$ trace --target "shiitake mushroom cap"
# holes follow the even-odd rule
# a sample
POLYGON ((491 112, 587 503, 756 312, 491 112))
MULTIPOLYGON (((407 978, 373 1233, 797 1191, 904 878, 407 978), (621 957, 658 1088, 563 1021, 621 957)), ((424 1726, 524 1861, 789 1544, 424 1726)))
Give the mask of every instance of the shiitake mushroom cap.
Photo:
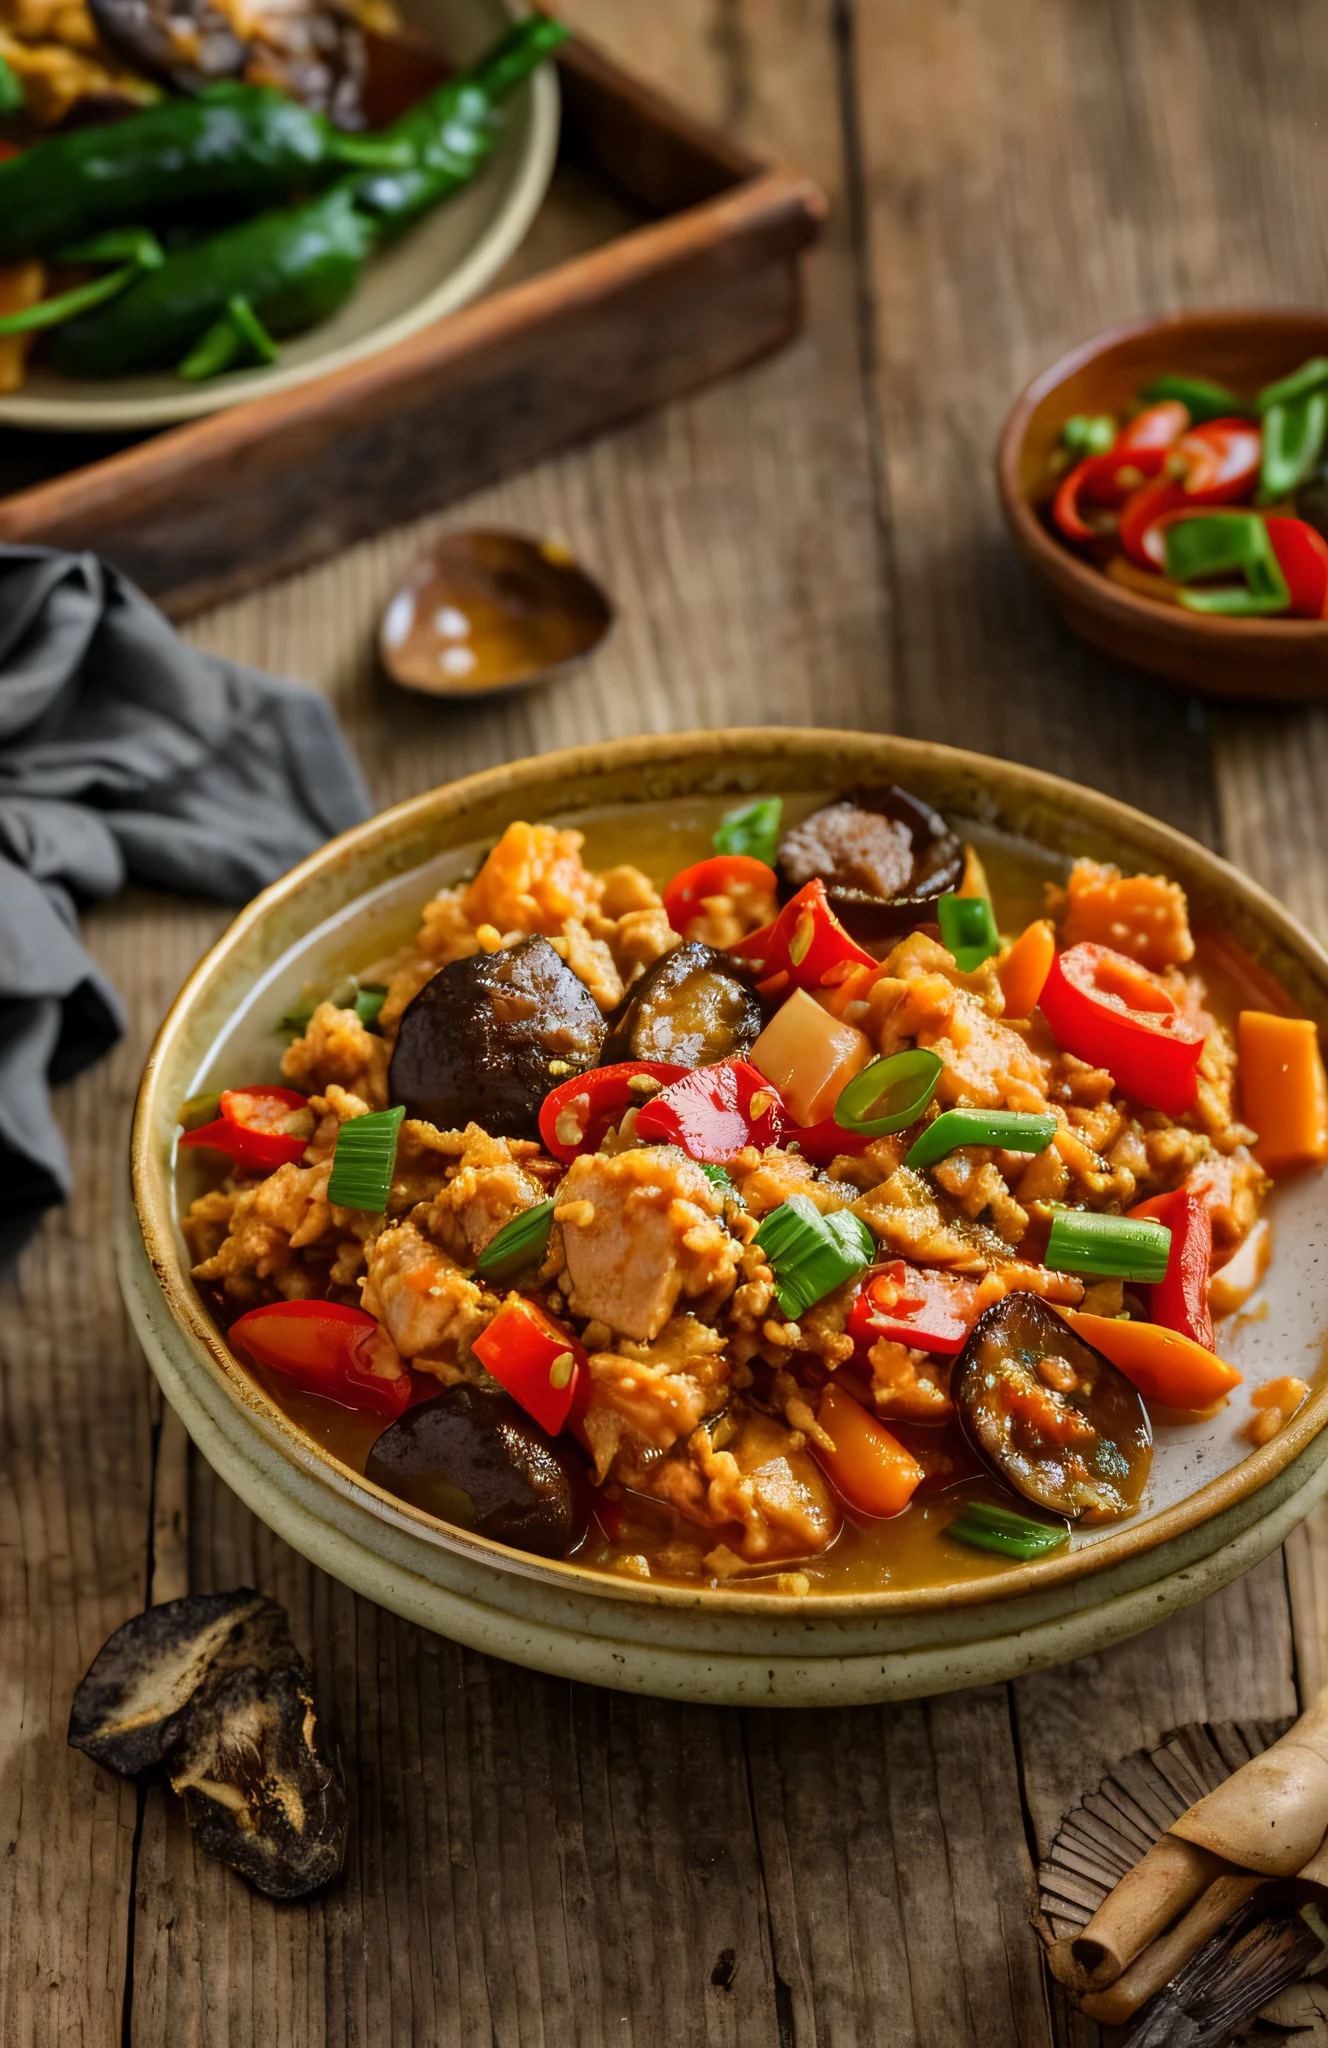
POLYGON ((388 1079, 390 1101, 440 1129, 459 1128, 474 1119, 493 1135, 537 1139, 539 1111, 545 1096, 563 1080, 596 1064, 604 1041, 606 1023, 593 996, 545 937, 534 936, 491 954, 480 953, 448 964, 429 980, 402 1014, 388 1079))
POLYGON ((261 4, 249 8, 242 34, 233 17, 211 0, 88 0, 100 41, 129 68, 186 93, 196 93, 208 85, 230 80, 273 85, 292 98, 350 128, 362 128, 366 57, 364 33, 351 11, 312 0, 275 7, 266 20, 261 4))
POLYGON ((856 788, 808 817, 783 836, 776 857, 783 895, 788 896, 817 876, 825 882, 828 901, 852 937, 865 946, 891 941, 924 924, 936 922, 939 897, 958 886, 965 860, 963 843, 935 809, 899 786, 856 788))
POLYGON ((312 1677, 293 1642, 285 1609, 248 1587, 231 1592, 187 1597, 148 1609, 123 1625, 106 1642, 74 1694, 68 1743, 124 1776, 163 1764, 202 1845, 270 1897, 303 1897, 339 1874, 345 1854, 346 1802, 339 1760, 324 1738, 314 1707, 312 1677))
POLYGON ((629 990, 610 1019, 600 1061, 605 1065, 631 1060, 661 1061, 696 1068, 745 1054, 762 1031, 762 1011, 754 986, 732 958, 700 941, 684 941, 657 959, 629 990))
POLYGON ((978 1320, 956 1364, 951 1389, 966 1435, 985 1462, 1023 1497, 1071 1520, 1093 1524, 1120 1518, 1136 1510, 1152 1464, 1152 1436, 1147 1412, 1138 1391, 1108 1359, 1088 1344, 1037 1295, 1014 1291, 989 1307, 978 1320), (1073 1376, 1073 1388, 1058 1389, 1054 1381, 1073 1376))
POLYGON ((408 1410, 377 1439, 366 1463, 366 1478, 402 1500, 457 1527, 539 1556, 561 1558, 585 1530, 587 1505, 585 1483, 570 1449, 547 1434, 506 1392, 463 1382, 408 1410))

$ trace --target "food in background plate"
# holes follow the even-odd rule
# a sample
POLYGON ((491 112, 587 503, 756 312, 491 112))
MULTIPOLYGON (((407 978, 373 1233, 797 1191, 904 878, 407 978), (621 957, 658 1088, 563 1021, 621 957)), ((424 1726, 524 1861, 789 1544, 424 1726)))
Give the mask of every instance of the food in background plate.
POLYGON ((1161 377, 1143 389, 1123 417, 1075 415, 1065 421, 1053 459, 1057 477, 1047 510, 1052 529, 1125 587, 1144 595, 1214 617, 1328 617, 1328 466, 1328 358, 1317 357, 1246 398, 1205 378, 1178 374, 1161 377))
MULTIPOLYGON (((1004 933, 999 853, 984 867, 949 824, 903 790, 847 795, 781 832, 781 799, 764 797, 723 821, 711 856, 671 875, 584 864, 580 832, 514 822, 468 881, 432 898, 413 943, 289 1018, 282 1086, 253 1082, 183 1106, 181 1146, 230 1169, 188 1208, 196 1277, 241 1357, 282 1405, 387 1492, 478 1535, 640 1577, 697 1585, 741 1578, 796 1595, 867 1555, 880 1585, 911 1544, 942 1578, 981 1575, 1064 1548, 1073 1530, 1128 1518, 1145 1503, 1155 1435, 1220 1403, 1239 1382, 1213 1320, 1240 1307, 1266 1268, 1270 1177, 1328 1160, 1328 1093, 1312 1023, 1242 1006, 1175 882, 1078 859, 1038 916, 1004 933), (870 899, 875 953, 849 935, 833 905, 846 888, 870 899), (938 860, 960 888, 934 892, 938 860)), ((1258 1410, 1261 1442, 1297 1411, 1281 1397, 1258 1410)))

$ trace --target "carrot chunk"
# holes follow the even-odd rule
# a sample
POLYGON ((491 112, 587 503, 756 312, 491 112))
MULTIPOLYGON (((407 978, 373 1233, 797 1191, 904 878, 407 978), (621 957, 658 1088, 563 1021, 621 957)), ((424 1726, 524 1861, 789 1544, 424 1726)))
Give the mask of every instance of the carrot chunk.
POLYGON ((1264 1170, 1275 1177, 1322 1165, 1328 1158, 1328 1086, 1314 1021, 1245 1009, 1239 1014, 1238 1039, 1241 1096, 1244 1118, 1259 1133, 1254 1153, 1264 1170))
POLYGON ((850 1394, 831 1383, 824 1388, 816 1415, 820 1427, 833 1442, 833 1450, 813 1440, 812 1449, 831 1481, 848 1505, 864 1515, 885 1518, 902 1512, 924 1475, 921 1467, 905 1446, 850 1394))
POLYGON ((1055 939, 1052 925, 1045 919, 1030 924, 996 963, 996 972, 1004 996, 1006 1016, 1020 1019, 1030 1016, 1040 996, 1055 953, 1055 939))
POLYGON ((1079 1336, 1109 1359, 1147 1399, 1179 1409, 1208 1410, 1242 1380, 1243 1375, 1193 1339, 1156 1324, 1106 1317, 1065 1309, 1060 1311, 1079 1336))

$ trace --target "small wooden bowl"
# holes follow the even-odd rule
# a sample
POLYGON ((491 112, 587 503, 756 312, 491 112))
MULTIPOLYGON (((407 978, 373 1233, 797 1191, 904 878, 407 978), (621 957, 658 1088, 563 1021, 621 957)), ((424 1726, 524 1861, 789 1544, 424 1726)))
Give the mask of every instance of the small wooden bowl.
POLYGON ((1050 460, 1064 421, 1069 415, 1119 412, 1150 380, 1167 372, 1198 374, 1229 385, 1244 396, 1328 349, 1328 314, 1308 310, 1272 309, 1186 313, 1120 327, 1069 352, 1029 384, 1007 417, 997 452, 997 479, 1005 518, 1018 551, 1048 588, 1055 608, 1073 631, 1119 660, 1167 680, 1219 697, 1301 702, 1328 694, 1328 622, 1279 618, 1242 620, 1207 617, 1152 600, 1113 582, 1047 531, 1038 510, 1049 495, 1050 460))

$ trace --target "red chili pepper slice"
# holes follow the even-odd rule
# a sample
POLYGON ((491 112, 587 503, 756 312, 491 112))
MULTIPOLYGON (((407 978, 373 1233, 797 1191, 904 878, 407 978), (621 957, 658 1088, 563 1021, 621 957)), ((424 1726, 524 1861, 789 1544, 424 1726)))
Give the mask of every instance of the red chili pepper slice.
POLYGON ((239 1168, 267 1173, 286 1163, 299 1163, 310 1140, 284 1132, 278 1127, 295 1111, 307 1108, 307 1098, 295 1091, 274 1085, 223 1091, 220 1098, 220 1117, 180 1136, 180 1147, 206 1147, 228 1153, 239 1168))
POLYGON ((298 1300, 265 1305, 246 1312, 231 1326, 227 1337, 233 1349, 251 1361, 285 1375, 306 1391, 350 1409, 368 1409, 390 1418, 398 1417, 418 1396, 409 1370, 392 1379, 372 1371, 372 1346, 380 1328, 374 1317, 360 1308, 330 1301, 298 1300))
POLYGON ((823 879, 813 878, 789 900, 774 923, 750 935, 729 949, 732 957, 747 961, 757 976, 758 992, 766 996, 786 995, 795 987, 811 992, 839 983, 850 966, 879 967, 879 963, 851 939, 830 907, 823 879))
POLYGON ((552 1436, 580 1422, 589 1403, 590 1378, 587 1354, 570 1329, 548 1316, 538 1304, 517 1292, 511 1292, 489 1326, 474 1339, 471 1347, 491 1374, 552 1436))
POLYGON ((706 898, 730 893, 734 885, 772 895, 777 891, 777 875, 769 866, 751 856, 733 854, 713 856, 679 872, 664 889, 662 899, 670 924, 674 930, 683 933, 691 919, 701 913, 706 898))
POLYGON ((1165 556, 1160 530, 1172 513, 1191 517, 1195 508, 1178 482, 1164 478, 1145 486, 1133 494, 1122 513, 1117 536, 1127 557, 1139 566, 1148 569, 1165 569, 1165 556))
POLYGON ((1207 422, 1183 434, 1175 445, 1176 455, 1184 459, 1186 469, 1181 481, 1190 504, 1218 504, 1234 502, 1252 490, 1259 478, 1262 456, 1262 437, 1259 425, 1236 417, 1207 422))
POLYGON ((1122 1093, 1137 1103, 1180 1117, 1193 1106, 1197 1088, 1197 1069, 1205 1040, 1182 1015, 1173 997, 1158 978, 1129 958, 1099 944, 1084 942, 1056 955, 1039 1002, 1057 1045, 1093 1066, 1109 1071, 1122 1093))
POLYGON ((1121 430, 1111 452, 1119 453, 1124 450, 1169 449, 1186 431, 1191 423, 1189 409, 1180 400, 1166 400, 1146 408, 1138 414, 1121 430))
POLYGON ((975 1319, 976 1283, 932 1269, 920 1269, 898 1260, 868 1275, 848 1315, 847 1332, 859 1346, 868 1347, 882 1336, 915 1349, 950 1356, 957 1355, 964 1347, 975 1319))
POLYGON ((1101 538, 1097 530, 1085 522, 1078 508, 1081 497, 1106 506, 1119 506, 1145 480, 1158 475, 1167 460, 1168 450, 1165 446, 1121 447, 1120 442, 1106 454, 1088 457, 1069 472, 1056 491, 1052 506, 1053 520, 1069 538, 1079 541, 1101 538))
POLYGON ((1150 1320, 1215 1351, 1215 1338, 1208 1298, 1213 1242, 1211 1213, 1200 1197, 1183 1188, 1148 1200, 1128 1211, 1130 1216, 1154 1219, 1171 1230, 1171 1244, 1165 1278, 1148 1289, 1150 1320))
POLYGON ((641 1106, 650 1098, 628 1086, 633 1076, 648 1075, 666 1086, 692 1071, 676 1063, 629 1061, 591 1070, 568 1079, 548 1094, 541 1108, 539 1125, 542 1142, 552 1156, 565 1161, 598 1149, 609 1129, 618 1125, 629 1108, 641 1106))
POLYGON ((771 1083, 748 1061, 737 1058, 687 1072, 645 1103, 637 1114, 635 1132, 642 1140, 680 1145, 694 1160, 723 1165, 750 1144, 761 1148, 776 1143, 789 1122, 781 1096, 771 1083))
POLYGON ((868 1134, 844 1130, 831 1116, 812 1126, 787 1128, 777 1140, 784 1149, 798 1149, 813 1165, 828 1166, 838 1154, 861 1156, 875 1140, 868 1134))
POLYGON ((1328 616, 1328 541, 1314 528, 1295 517, 1269 516, 1266 521, 1269 538, 1290 592, 1292 612, 1314 619, 1328 616))

